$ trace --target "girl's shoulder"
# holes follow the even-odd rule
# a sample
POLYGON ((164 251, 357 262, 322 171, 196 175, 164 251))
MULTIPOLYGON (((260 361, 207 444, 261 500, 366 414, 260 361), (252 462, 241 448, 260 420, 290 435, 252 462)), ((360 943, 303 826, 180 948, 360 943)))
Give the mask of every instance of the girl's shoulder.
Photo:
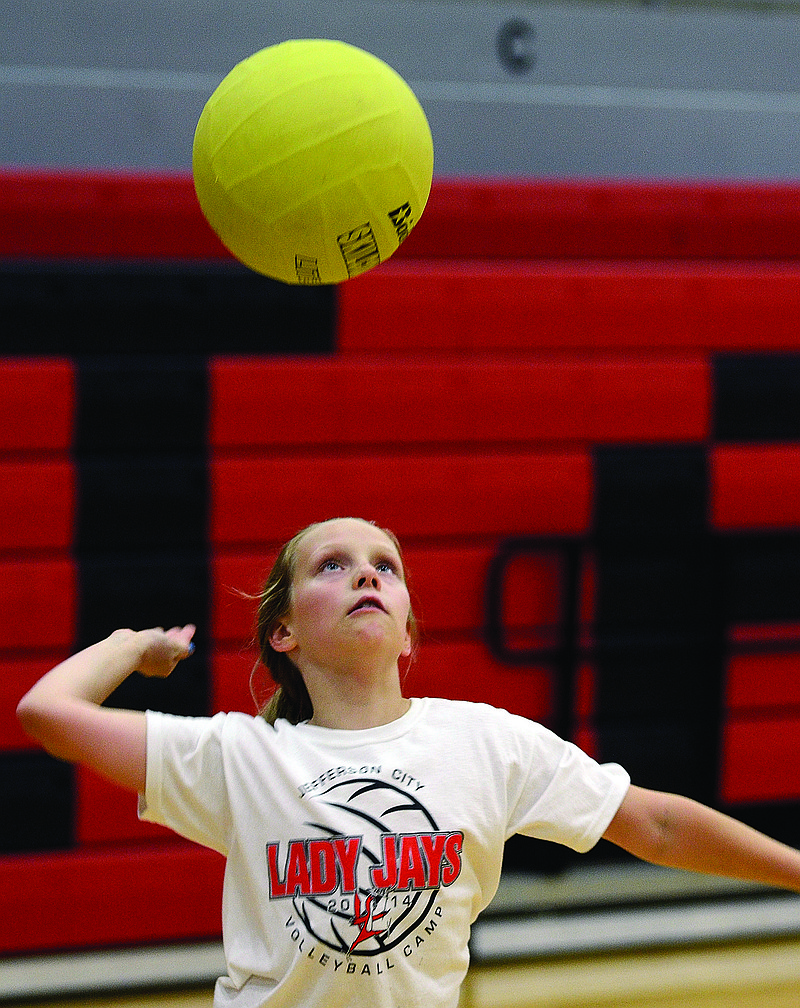
POLYGON ((423 720, 430 724, 439 724, 444 727, 449 725, 457 729, 469 726, 470 730, 477 731, 482 730, 490 734, 496 732, 527 737, 553 734, 549 730, 539 723, 489 703, 441 698, 424 698, 423 720))
POLYGON ((151 734, 180 738, 202 740, 223 742, 232 738, 254 737, 267 738, 276 734, 276 730, 260 716, 238 711, 218 712, 209 716, 187 716, 151 711, 147 712, 151 734))

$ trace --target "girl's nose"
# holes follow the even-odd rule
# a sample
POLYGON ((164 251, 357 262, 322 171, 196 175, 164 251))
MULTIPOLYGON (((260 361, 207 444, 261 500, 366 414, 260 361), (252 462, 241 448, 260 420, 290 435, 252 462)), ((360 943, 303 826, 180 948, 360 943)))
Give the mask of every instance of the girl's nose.
POLYGON ((360 588, 371 587, 376 589, 380 587, 380 581, 376 569, 371 565, 366 565, 357 572, 355 580, 355 587, 360 588))

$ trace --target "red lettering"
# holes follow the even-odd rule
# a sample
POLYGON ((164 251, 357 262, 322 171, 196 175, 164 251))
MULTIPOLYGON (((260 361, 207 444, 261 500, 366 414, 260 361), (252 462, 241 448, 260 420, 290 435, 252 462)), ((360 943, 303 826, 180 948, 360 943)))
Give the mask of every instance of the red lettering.
POLYGON ((380 889, 394 889, 397 884, 397 852, 395 835, 386 834, 382 837, 383 855, 383 863, 371 868, 370 875, 373 886, 380 889))
POLYGON ((337 857, 342 885, 342 893, 353 893, 357 890, 356 869, 361 846, 361 837, 338 837, 331 840, 337 857))
POLYGON ((441 885, 442 863, 446 838, 445 834, 437 833, 435 834, 420 834, 419 839, 421 848, 427 862, 429 885, 432 889, 441 885))
POLYGON ((334 892, 337 885, 336 855, 331 840, 311 840, 308 845, 310 876, 310 892, 316 895, 326 895, 334 892))
POLYGON ((286 874, 286 887, 288 895, 308 895, 311 891, 311 885, 304 841, 292 841, 289 846, 286 874))
POLYGON ((269 843, 266 847, 268 866, 270 894, 270 898, 281 898, 287 896, 287 890, 285 882, 280 880, 277 862, 279 843, 269 843))
POLYGON ((423 889, 427 887, 427 882, 424 861, 419 847, 418 838, 414 835, 402 835, 400 839, 399 864, 397 888, 401 890, 408 889, 423 889))
POLYGON ((442 870, 441 878, 442 884, 446 886, 452 884, 458 877, 461 871, 461 853, 463 846, 463 833, 458 832, 447 835, 445 842, 444 853, 444 858, 448 864, 442 870))

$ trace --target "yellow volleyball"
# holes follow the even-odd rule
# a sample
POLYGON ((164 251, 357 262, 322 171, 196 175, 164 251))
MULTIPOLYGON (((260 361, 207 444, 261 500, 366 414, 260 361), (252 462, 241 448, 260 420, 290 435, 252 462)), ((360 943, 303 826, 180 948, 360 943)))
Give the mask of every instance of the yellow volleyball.
POLYGON ((193 144, 193 175, 198 200, 210 225, 230 252, 247 266, 260 273, 291 284, 334 284, 358 275, 388 259, 419 220, 429 196, 433 170, 433 142, 427 118, 412 89, 395 70, 370 53, 338 40, 291 40, 260 50, 235 66, 209 98, 199 118, 193 144))

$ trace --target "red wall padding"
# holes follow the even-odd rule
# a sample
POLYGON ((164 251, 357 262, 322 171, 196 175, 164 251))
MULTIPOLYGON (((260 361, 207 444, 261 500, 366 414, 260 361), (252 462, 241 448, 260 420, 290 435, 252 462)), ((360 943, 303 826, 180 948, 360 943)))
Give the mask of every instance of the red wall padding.
MULTIPOLYGON (((725 701, 726 711, 723 734, 721 797, 731 803, 767 802, 773 800, 787 801, 800 798, 800 781, 791 768, 796 767, 800 758, 800 651, 744 651, 732 654, 728 663, 725 701)), ((796 643, 800 627, 790 624, 739 626, 732 635, 732 646, 746 648, 759 644, 788 647, 788 640, 796 643)))
POLYGON ((73 537, 75 484, 72 464, 67 461, 0 461, 0 509, 3 519, 0 523, 0 550, 70 550, 73 537))
POLYGON ((0 359, 0 452, 23 451, 66 452, 72 446, 74 400, 74 376, 71 362, 57 359, 0 359))
POLYGON ((722 800, 733 804, 754 802, 787 801, 800 799, 800 776, 786 769, 797 767, 800 760, 800 711, 795 716, 775 715, 771 717, 730 720, 724 729, 723 744, 724 757, 720 790, 722 800))
MULTIPOLYGON (((487 567, 504 535, 584 535, 591 530, 594 489, 591 454, 594 445, 705 442, 712 434, 711 350, 800 350, 800 185, 436 179, 424 217, 391 262, 339 288, 338 354, 322 359, 217 358, 210 363, 211 401, 212 709, 254 709, 249 687, 253 603, 236 592, 257 592, 277 544, 312 520, 343 513, 369 516, 401 535, 424 633, 422 648, 406 673, 407 691, 489 701, 546 722, 552 705, 552 669, 504 665, 490 656, 482 638, 487 567)), ((0 859, 0 952, 207 938, 219 934, 222 862, 217 856, 136 819, 136 798, 82 769, 76 774, 76 852, 0 859)), ((72 646, 78 600, 72 550, 75 488, 71 457, 75 404, 73 364, 56 358, 0 360, 0 703, 0 749, 30 748, 12 714, 17 697, 72 646)), ((0 171, 0 257, 230 260, 203 218, 188 174, 0 171)), ((800 798, 800 784, 785 768, 799 763, 800 711, 794 656, 745 656, 730 660, 722 794, 729 801, 800 798)), ((718 530, 798 527, 800 451, 795 445, 723 446, 710 451, 712 521, 718 530)), ((507 570, 503 613, 514 644, 548 639, 558 618, 559 562, 543 552, 516 560, 507 570)), ((594 671, 588 664, 581 671, 576 708, 579 741, 591 750, 594 671)), ((582 622, 592 621, 591 567, 585 579, 582 622)))
POLYGON ((196 845, 183 842, 164 844, 134 844, 107 849, 0 858, 0 950, 8 954, 84 947, 138 944, 143 940, 188 941, 218 936, 220 927, 220 912, 224 861, 217 854, 196 845))
POLYGON ((397 254, 404 258, 724 258, 793 258, 800 255, 800 200, 796 183, 773 184, 715 181, 675 181, 472 179, 435 179, 426 211, 397 254))
POLYGON ((390 262, 343 285, 340 293, 339 346, 343 353, 488 351, 597 350, 757 350, 798 349, 800 332, 796 323, 800 309, 800 265, 759 263, 625 262, 610 263, 453 260, 446 262, 390 262))
MULTIPOLYGON (((435 178, 425 214, 395 255, 405 258, 792 258, 800 256, 800 204, 797 185, 714 181, 678 182, 607 180, 494 180, 435 178)), ((228 256, 203 219, 189 173, 152 173, 13 170, 0 169, 0 255, 18 256, 219 258, 228 256)))
MULTIPOLYGON (((745 653, 734 655, 729 662, 726 692, 726 702, 731 711, 745 711, 756 708, 767 709, 796 704, 800 709, 800 651, 795 653, 745 653)), ((798 640, 798 627, 793 627, 794 640, 798 640)))
POLYGON ((55 358, 31 359, 9 358, 0 361, 0 594, 0 750, 29 749, 33 744, 20 729, 14 713, 18 699, 47 669, 68 655, 74 638, 77 607, 77 578, 72 552, 75 500, 75 482, 71 456, 75 399, 73 363, 55 358))
POLYGON ((275 550, 258 549, 251 552, 234 553, 218 552, 211 558, 211 631, 214 639, 222 643, 242 644, 253 635, 257 601, 254 597, 261 589, 276 554, 275 550))
POLYGON ((6 170, 0 171, 0 256, 76 258, 231 258, 202 217, 189 174, 183 173, 164 173, 52 171, 6 170))
MULTIPOLYGON (((248 637, 236 645, 228 645, 222 644, 215 649, 211 662, 211 708, 214 713, 221 711, 241 711, 251 714, 255 713, 257 706, 252 694, 250 683, 257 656, 256 648, 247 646, 248 637)), ((259 666, 254 677, 254 685, 260 704, 265 701, 274 688, 263 669, 259 666)))
POLYGON ((153 839, 161 839, 167 842, 178 842, 176 835, 165 827, 139 820, 137 812, 138 797, 130 791, 117 786, 85 767, 78 767, 76 771, 75 814, 75 839, 80 847, 101 844, 118 844, 122 842, 153 839))
POLYGON ((800 527, 800 445, 788 444, 731 445, 717 446, 710 452, 709 462, 711 486, 710 502, 711 522, 719 529, 743 529, 800 527))
POLYGON ((41 650, 69 648, 74 640, 77 605, 77 577, 74 563, 71 558, 53 559, 0 560, 0 638, 3 650, 18 649, 41 650))
POLYGON ((216 359, 211 366, 210 440, 213 447, 258 449, 330 445, 333 431, 338 445, 373 448, 381 444, 515 443, 537 441, 617 442, 704 439, 709 433, 711 393, 708 361, 701 356, 617 357, 516 357, 512 360, 482 355, 459 359, 402 358, 335 358, 307 361, 292 359, 216 359))
POLYGON ((438 452, 362 454, 352 457, 330 454, 309 456, 216 458, 210 466, 211 493, 210 538, 215 548, 284 541, 298 529, 320 518, 351 515, 366 517, 392 529, 401 539, 420 535, 439 536, 582 533, 588 531, 591 513, 592 483, 590 456, 585 451, 554 450, 541 452, 446 455, 438 452))

